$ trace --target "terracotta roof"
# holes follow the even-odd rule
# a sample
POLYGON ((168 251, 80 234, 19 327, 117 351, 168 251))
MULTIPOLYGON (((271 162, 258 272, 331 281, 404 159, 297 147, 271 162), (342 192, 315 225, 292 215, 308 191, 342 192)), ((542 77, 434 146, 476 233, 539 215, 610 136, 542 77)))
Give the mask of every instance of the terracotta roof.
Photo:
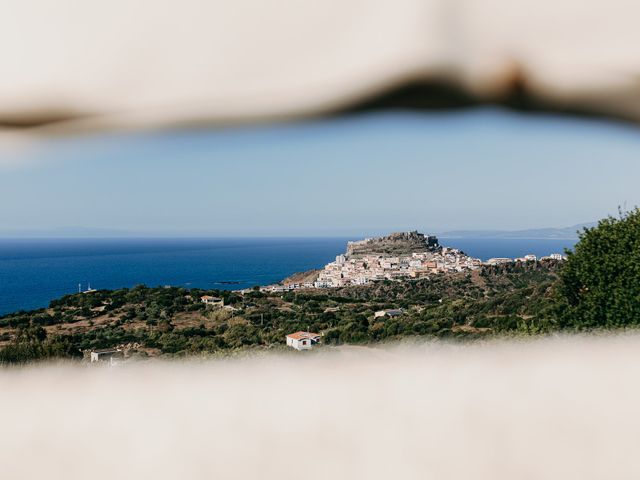
POLYGON ((320 334, 316 333, 300 331, 287 335, 287 337, 290 338, 297 340, 314 338, 315 337, 320 337, 320 334))

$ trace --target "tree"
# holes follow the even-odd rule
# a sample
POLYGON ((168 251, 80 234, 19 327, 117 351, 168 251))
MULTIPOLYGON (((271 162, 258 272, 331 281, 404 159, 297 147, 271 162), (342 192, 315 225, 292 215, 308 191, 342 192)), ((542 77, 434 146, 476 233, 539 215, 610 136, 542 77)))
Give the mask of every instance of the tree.
POLYGON ((640 210, 637 208, 629 212, 620 211, 618 217, 609 217, 600 221, 595 228, 584 229, 573 252, 567 252, 568 258, 561 272, 559 289, 562 299, 560 318, 563 324, 579 328, 610 327, 640 324, 640 210))
POLYGON ((231 326, 225 333, 225 342, 232 347, 241 347, 247 345, 254 345, 260 343, 260 337, 256 328, 251 325, 241 324, 237 324, 231 326))

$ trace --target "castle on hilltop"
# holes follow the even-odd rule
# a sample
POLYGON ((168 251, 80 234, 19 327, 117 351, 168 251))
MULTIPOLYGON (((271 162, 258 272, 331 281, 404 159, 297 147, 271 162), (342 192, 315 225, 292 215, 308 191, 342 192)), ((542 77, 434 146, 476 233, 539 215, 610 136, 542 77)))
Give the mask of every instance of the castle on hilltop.
POLYGON ((441 248, 438 241, 437 237, 432 235, 426 235, 417 231, 411 231, 409 232, 396 232, 384 237, 368 238, 364 240, 348 242, 347 247, 346 257, 351 258, 366 255, 401 255, 419 252, 436 252, 441 248))
POLYGON ((351 285, 363 285, 373 281, 384 280, 394 280, 406 278, 416 278, 442 272, 454 272, 479 268, 481 261, 467 256, 460 250, 441 246, 435 236, 425 235, 416 231, 393 233, 387 236, 362 240, 348 243, 346 253, 337 256, 335 261, 328 264, 322 269, 313 285, 316 288, 330 288, 351 285))

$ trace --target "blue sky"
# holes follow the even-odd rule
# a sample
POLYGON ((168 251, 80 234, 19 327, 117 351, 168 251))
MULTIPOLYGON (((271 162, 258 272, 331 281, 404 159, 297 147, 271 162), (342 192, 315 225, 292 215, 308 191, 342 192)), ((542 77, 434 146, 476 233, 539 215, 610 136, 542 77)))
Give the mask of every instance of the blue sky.
POLYGON ((616 211, 618 205, 640 205, 640 132, 621 124, 545 115, 525 115, 491 109, 446 113, 417 113, 395 112, 365 114, 293 124, 227 129, 108 135, 50 140, 32 149, 2 154, 15 156, 0 165, 0 235, 62 232, 66 227, 120 231, 128 235, 229 236, 242 235, 364 235, 411 229, 433 232, 460 229, 516 229, 566 226, 592 221, 616 211))

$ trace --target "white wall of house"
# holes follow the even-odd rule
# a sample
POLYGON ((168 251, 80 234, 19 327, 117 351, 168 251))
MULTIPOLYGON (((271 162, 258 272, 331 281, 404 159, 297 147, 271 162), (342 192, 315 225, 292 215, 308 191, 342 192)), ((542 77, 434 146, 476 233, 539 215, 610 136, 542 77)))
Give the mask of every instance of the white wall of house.
POLYGON ((296 339, 287 336, 287 345, 298 350, 306 350, 312 348, 312 342, 310 338, 296 339))
POLYGON ((291 346, 296 349, 299 350, 305 350, 310 349, 312 348, 311 341, 310 339, 306 338, 304 339, 299 339, 301 340, 293 339, 292 338, 292 342, 291 346))

